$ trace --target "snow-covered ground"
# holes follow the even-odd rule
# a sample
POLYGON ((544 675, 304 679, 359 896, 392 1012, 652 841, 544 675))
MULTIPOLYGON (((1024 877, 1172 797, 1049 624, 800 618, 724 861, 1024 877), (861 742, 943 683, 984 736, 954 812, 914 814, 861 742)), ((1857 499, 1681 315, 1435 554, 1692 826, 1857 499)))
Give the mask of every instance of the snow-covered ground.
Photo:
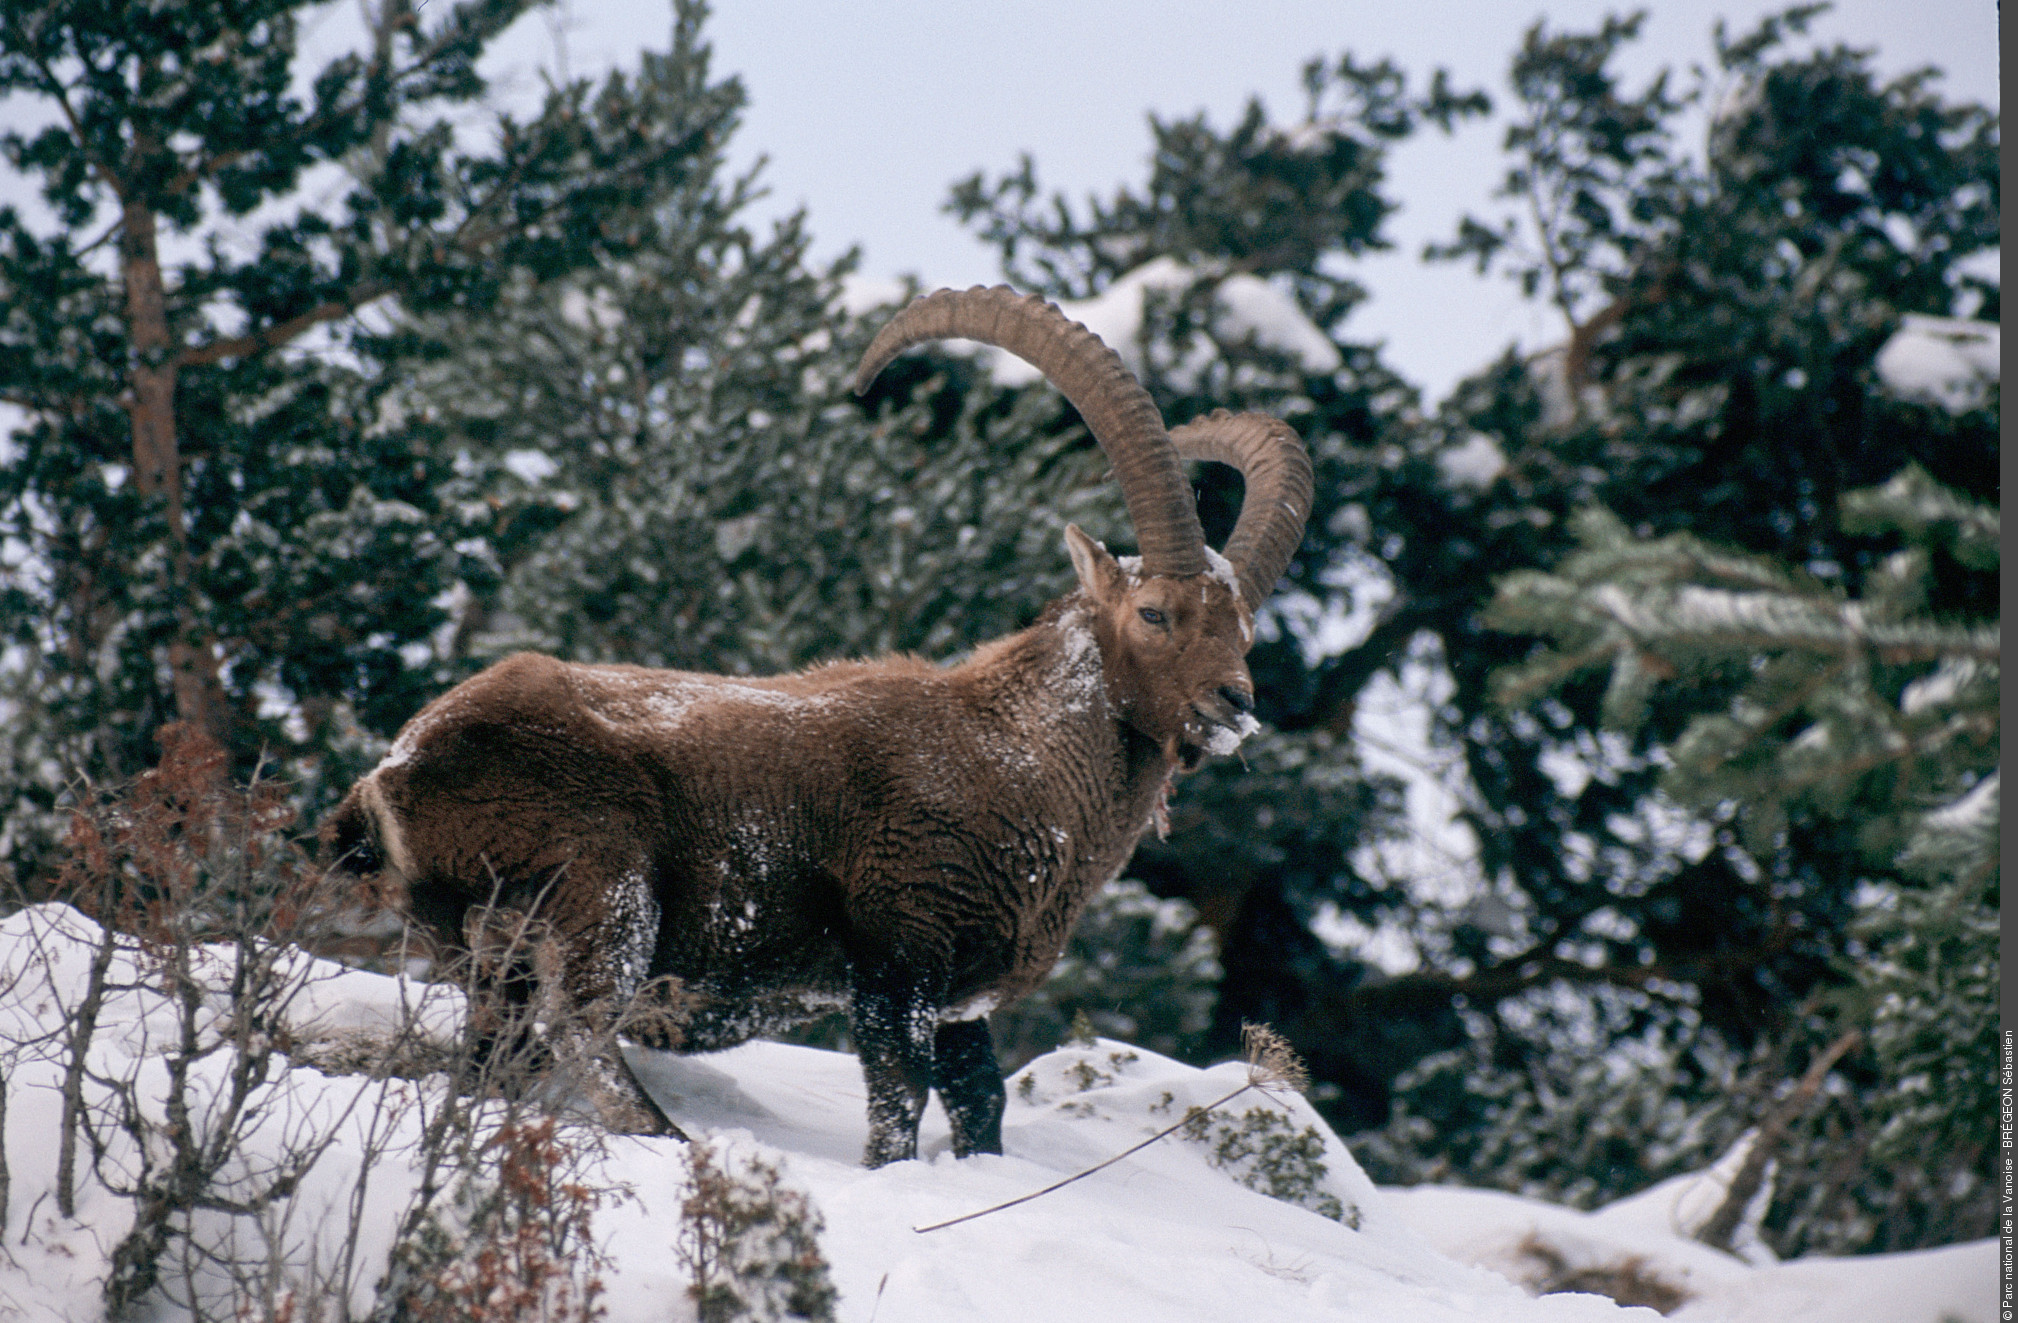
MULTIPOLYGON (((820 1210, 841 1319, 882 1323, 1055 1319, 1129 1320, 1549 1321, 1658 1317, 1588 1293, 1530 1294, 1530 1287, 1583 1270, 1653 1284, 1685 1300, 1672 1317, 1697 1323, 1932 1323, 1993 1318, 1997 1246, 1991 1241, 1908 1255, 1756 1265, 1703 1247, 1678 1232, 1706 1207, 1706 1180, 1686 1177, 1588 1215, 1496 1193, 1443 1188, 1377 1190, 1305 1101, 1249 1092, 1218 1113, 1198 1139, 1179 1133, 1050 1196, 939 1231, 913 1230, 1022 1195, 1107 1158, 1247 1082, 1241 1062, 1201 1070, 1104 1039, 1047 1054, 1011 1078, 1004 1156, 955 1160, 936 1104, 926 1117, 921 1160, 863 1170, 864 1096, 852 1057, 763 1041, 704 1058, 635 1051, 632 1062, 670 1114, 729 1158, 763 1157, 820 1210), (1269 1180, 1242 1145, 1274 1152, 1278 1198, 1258 1191, 1269 1180)), ((84 1179, 74 1219, 54 1212, 59 1061, 15 1045, 63 1025, 81 990, 94 928, 73 912, 48 905, 0 921, 0 1060, 7 1076, 5 1223, 0 1249, 0 1319, 93 1319, 110 1252, 131 1223, 130 1204, 84 1179)), ((686 1185, 685 1146, 674 1140, 611 1138, 589 1177, 631 1192, 598 1212, 595 1229, 611 1258, 603 1300, 611 1323, 659 1323, 693 1316, 675 1243, 686 1185)), ((280 1122, 255 1131, 251 1144, 297 1142, 318 1124, 344 1134, 298 1185, 296 1220, 333 1251, 356 1183, 370 1117, 396 1135, 407 1122, 375 1104, 422 1085, 298 1068, 281 1073, 269 1110, 280 1122)), ((412 991, 394 980, 312 963, 291 1015, 302 1040, 371 1033, 394 1022, 412 991)), ((161 1084, 164 1006, 143 991, 115 991, 91 1063, 101 1075, 161 1084)), ((353 1305, 364 1311, 413 1177, 395 1144, 374 1170, 364 1195, 353 1305)), ((139 971, 121 963, 114 984, 139 971)))

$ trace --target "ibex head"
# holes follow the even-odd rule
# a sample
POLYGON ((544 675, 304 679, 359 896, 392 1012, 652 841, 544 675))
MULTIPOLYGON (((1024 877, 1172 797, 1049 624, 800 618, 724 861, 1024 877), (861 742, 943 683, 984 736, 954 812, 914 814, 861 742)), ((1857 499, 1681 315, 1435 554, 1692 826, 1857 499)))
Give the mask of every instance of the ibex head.
POLYGON ((1109 697, 1122 720, 1158 745, 1172 764, 1189 771, 1209 752, 1230 752, 1250 726, 1253 685, 1243 659, 1252 641, 1252 616, 1271 592, 1301 538, 1312 497, 1312 466, 1293 429, 1268 415, 1216 413, 1168 433, 1153 402, 1114 352, 1048 302, 1000 286, 921 296, 883 328, 865 355, 855 380, 859 394, 902 349, 927 340, 965 337, 1008 350, 1039 368, 1076 408, 1111 462, 1138 537, 1140 557, 1118 560, 1075 527, 1065 536, 1105 666, 1109 697), (1242 471, 1246 487, 1241 513, 1222 557, 1206 546, 1182 463, 1189 458, 1224 462, 1242 471))

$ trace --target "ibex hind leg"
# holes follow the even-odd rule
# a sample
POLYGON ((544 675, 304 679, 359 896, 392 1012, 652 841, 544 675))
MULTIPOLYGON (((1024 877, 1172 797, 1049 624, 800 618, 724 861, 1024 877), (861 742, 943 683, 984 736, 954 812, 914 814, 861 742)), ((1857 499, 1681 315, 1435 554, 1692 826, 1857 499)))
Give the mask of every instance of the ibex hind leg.
POLYGON ((642 980, 659 913, 637 872, 618 872, 619 882, 601 888, 583 885, 604 871, 592 860, 576 859, 574 868, 523 896, 517 888, 497 888, 519 903, 471 906, 461 923, 469 960, 469 1039, 473 1084, 477 1091, 582 1108, 612 1132, 685 1137, 634 1077, 619 1048, 616 1036, 642 980))
POLYGON ((867 1090, 869 1131, 863 1164, 871 1168, 916 1157, 918 1128, 934 1078, 934 1045, 937 1026, 937 1000, 913 978, 889 967, 858 976, 851 1009, 851 1027, 867 1090))
POLYGON ((604 901, 594 921, 572 935, 565 974, 569 1012, 550 1021, 563 1027, 557 1049, 570 1076, 601 1123, 611 1132, 688 1138, 649 1095, 623 1055, 618 1040, 628 1021, 649 1027, 653 1040, 670 1046, 678 1041, 679 1000, 658 983, 647 987, 645 976, 658 935, 660 909, 643 868, 632 866, 616 872, 614 880, 596 892, 604 901), (650 1005, 639 1007, 641 993, 650 1005))
POLYGON ((466 964, 459 974, 468 999, 466 1067, 470 1089, 480 1094, 497 1094, 514 1099, 527 1096, 552 1070, 550 1047, 533 1027, 542 1019, 541 947, 551 947, 553 941, 540 922, 516 906, 470 906, 461 919, 461 938, 466 964))
POLYGON ((600 1124, 611 1133, 672 1137, 686 1142, 690 1137, 671 1119, 642 1086, 624 1058, 613 1035, 601 1028, 573 1025, 562 1032, 554 1050, 579 1097, 600 1124))

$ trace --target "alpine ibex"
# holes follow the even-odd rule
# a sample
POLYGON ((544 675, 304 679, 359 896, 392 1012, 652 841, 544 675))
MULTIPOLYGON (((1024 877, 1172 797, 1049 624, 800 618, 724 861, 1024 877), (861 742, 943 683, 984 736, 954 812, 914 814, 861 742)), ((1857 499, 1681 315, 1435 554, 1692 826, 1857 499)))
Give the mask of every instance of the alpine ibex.
MULTIPOLYGON (((1118 559, 1074 526, 1064 534, 1079 585, 1028 627, 945 667, 904 655, 757 680, 512 655, 430 703, 404 727, 388 756, 349 793, 325 829, 325 841, 358 872, 383 871, 405 889, 407 912, 452 950, 474 944, 466 928, 489 900, 537 917, 554 936, 565 993, 578 1004, 623 1005, 650 981, 670 976, 682 986, 679 1050, 705 1053, 845 1006, 867 1083, 870 1166, 912 1157, 929 1089, 940 1091, 958 1155, 1000 1151, 1004 1092, 985 1014, 1044 981, 1088 899, 1123 868, 1177 773, 1233 748, 1254 727, 1247 654, 1254 615, 1294 554, 1311 504, 1312 467, 1294 431, 1274 418, 1223 412, 1168 433, 1153 402, 1111 350, 1052 305, 1001 287, 920 297, 878 334, 856 374, 858 394, 898 352, 928 339, 963 338, 992 344, 1032 362, 1073 403, 1110 460, 1140 542, 1140 558, 1118 559), (1223 557, 1206 547, 1182 460, 1227 462, 1244 473, 1245 501, 1223 557)), ((661 1134, 674 1129, 612 1051, 603 1053, 604 1117, 613 1127, 661 1134)))

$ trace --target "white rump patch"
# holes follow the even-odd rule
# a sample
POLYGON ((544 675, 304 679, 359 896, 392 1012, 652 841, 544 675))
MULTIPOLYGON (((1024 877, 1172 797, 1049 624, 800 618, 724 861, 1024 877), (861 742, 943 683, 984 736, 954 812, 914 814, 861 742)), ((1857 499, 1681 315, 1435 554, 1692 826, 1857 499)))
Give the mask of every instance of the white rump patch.
POLYGON ((368 816, 378 831, 379 843, 383 857, 399 877, 410 880, 416 875, 412 857, 404 840, 401 824, 387 803, 374 774, 364 779, 360 786, 360 800, 368 816))

